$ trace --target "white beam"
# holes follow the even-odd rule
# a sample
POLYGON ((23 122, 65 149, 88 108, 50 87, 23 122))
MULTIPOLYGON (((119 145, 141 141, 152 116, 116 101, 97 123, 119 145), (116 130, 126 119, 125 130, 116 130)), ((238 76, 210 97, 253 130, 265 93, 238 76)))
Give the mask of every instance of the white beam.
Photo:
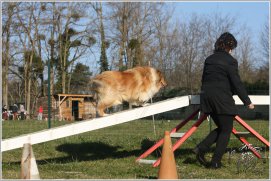
POLYGON ((30 134, 24 135, 3 140, 1 143, 1 152, 23 147, 23 144, 28 143, 32 145, 53 140, 70 136, 86 132, 119 124, 127 122, 145 117, 156 114, 188 106, 189 104, 189 96, 181 96, 183 97, 178 97, 158 102, 147 106, 125 111, 113 114, 105 117, 97 118, 67 125, 55 128, 52 128, 48 130, 41 131, 30 134))
MULTIPOLYGON (((255 105, 270 105, 270 96, 268 95, 264 96, 260 95, 249 95, 250 98, 252 103, 255 105)), ((190 104, 200 104, 200 96, 198 95, 193 95, 191 96, 190 97, 191 101, 190 104)), ((239 97, 235 95, 236 96, 233 96, 236 105, 243 105, 243 103, 239 98, 239 97)))

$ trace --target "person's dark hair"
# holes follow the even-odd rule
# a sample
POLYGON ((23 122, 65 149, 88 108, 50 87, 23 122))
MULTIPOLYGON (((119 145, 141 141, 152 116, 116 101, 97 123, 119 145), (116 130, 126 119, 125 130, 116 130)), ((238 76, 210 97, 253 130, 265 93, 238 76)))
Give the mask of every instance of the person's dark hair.
POLYGON ((215 46, 215 52, 220 51, 224 51, 229 52, 229 50, 232 50, 237 47, 237 41, 234 36, 230 33, 228 32, 223 33, 220 37, 219 37, 215 43, 214 48, 215 46))

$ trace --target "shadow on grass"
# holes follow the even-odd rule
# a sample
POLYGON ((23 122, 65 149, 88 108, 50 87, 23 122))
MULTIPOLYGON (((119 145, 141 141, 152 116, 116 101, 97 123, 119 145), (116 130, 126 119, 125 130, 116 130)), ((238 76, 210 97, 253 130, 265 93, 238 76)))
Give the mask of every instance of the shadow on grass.
POLYGON ((106 159, 110 158, 119 159, 128 157, 133 156, 139 154, 140 150, 133 150, 129 151, 125 150, 121 150, 122 147, 118 146, 113 146, 106 144, 102 142, 88 142, 84 143, 80 143, 76 144, 77 143, 66 144, 60 145, 55 149, 60 152, 64 152, 68 154, 68 156, 43 160, 38 161, 38 164, 45 164, 49 162, 66 163, 77 161, 77 162, 86 161, 93 161, 106 159))
MULTIPOLYGON (((111 158, 116 159, 120 159, 133 156, 137 157, 139 156, 148 149, 155 144, 155 141, 144 139, 141 143, 141 149, 137 149, 128 151, 127 150, 123 150, 121 146, 114 146, 101 142, 95 142, 75 143, 63 144, 56 147, 56 150, 60 152, 64 152, 68 154, 68 156, 64 157, 55 158, 38 161, 40 165, 41 164, 45 164, 49 162, 65 163, 77 161, 77 162, 86 161, 93 161, 106 159, 111 158)), ((175 157, 181 157, 185 158, 192 153, 192 148, 187 149, 179 149, 174 152, 175 157)), ((161 147, 149 155, 157 158, 161 156, 162 151, 162 147, 161 147)), ((195 163, 197 159, 193 159, 195 155, 192 155, 193 158, 186 160, 185 163, 195 163)))
MULTIPOLYGON (((37 160, 37 165, 44 165, 50 163, 64 163, 88 161, 93 161, 102 160, 110 158, 115 159, 120 159, 130 157, 138 157, 157 142, 149 139, 144 139, 141 143, 141 148, 127 151, 121 148, 123 147, 116 145, 113 146, 102 142, 95 142, 73 143, 68 143, 60 145, 55 148, 57 151, 62 152, 67 154, 67 156, 45 159, 41 160, 37 160)), ((183 160, 183 163, 190 164, 194 164, 196 161, 195 156, 192 152, 192 148, 182 148, 178 149, 174 152, 175 158, 179 157, 183 160)), ((155 158, 160 158, 162 151, 162 147, 160 147, 151 153, 146 159, 151 156, 155 158)), ((8 164, 20 164, 20 162, 14 162, 8 164)))

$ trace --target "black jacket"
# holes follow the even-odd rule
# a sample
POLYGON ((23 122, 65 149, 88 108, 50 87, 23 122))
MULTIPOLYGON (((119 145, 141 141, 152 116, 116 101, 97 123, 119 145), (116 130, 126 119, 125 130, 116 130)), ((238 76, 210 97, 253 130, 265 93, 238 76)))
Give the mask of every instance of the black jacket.
POLYGON ((245 89, 240 79, 238 71, 238 64, 237 60, 232 57, 229 53, 222 51, 216 52, 210 56, 205 60, 203 73, 202 78, 202 83, 200 100, 200 104, 201 110, 205 113, 211 113, 231 115, 236 115, 237 111, 233 97, 232 98, 233 94, 237 94, 244 104, 247 105, 251 104, 250 98, 249 98, 245 89))
POLYGON ((18 109, 17 105, 13 105, 12 108, 12 113, 17 113, 18 111, 18 109))

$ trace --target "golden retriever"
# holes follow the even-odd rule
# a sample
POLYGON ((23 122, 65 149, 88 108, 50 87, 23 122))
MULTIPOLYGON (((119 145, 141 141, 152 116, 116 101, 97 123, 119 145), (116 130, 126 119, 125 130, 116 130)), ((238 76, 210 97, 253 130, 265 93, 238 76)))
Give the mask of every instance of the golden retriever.
POLYGON ((105 116, 104 110, 112 106, 122 104, 123 101, 126 101, 133 105, 142 105, 155 95, 161 88, 167 85, 163 75, 160 71, 151 67, 136 67, 122 72, 120 71, 107 71, 103 72, 95 77, 91 81, 91 88, 96 94, 95 98, 97 103, 97 113, 101 116, 105 116))

